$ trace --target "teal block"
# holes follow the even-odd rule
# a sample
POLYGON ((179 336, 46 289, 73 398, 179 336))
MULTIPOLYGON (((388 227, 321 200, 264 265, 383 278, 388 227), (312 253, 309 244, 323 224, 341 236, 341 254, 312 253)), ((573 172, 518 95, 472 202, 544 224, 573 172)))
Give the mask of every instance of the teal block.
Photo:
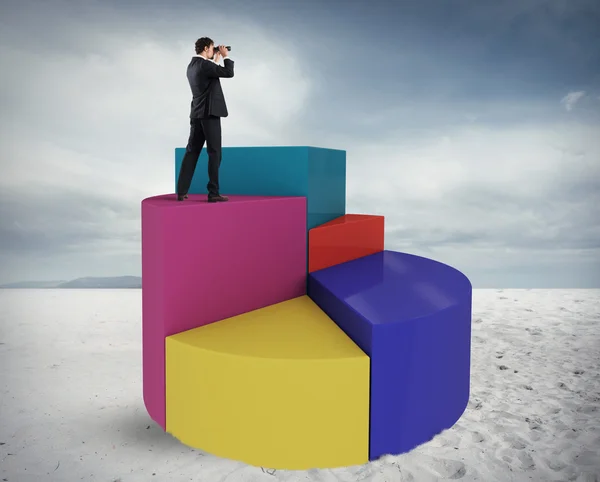
MULTIPOLYGON (((346 151, 306 146, 269 146, 267 147, 223 147, 222 152, 222 161, 219 174, 220 192, 226 195, 301 196, 307 197, 307 230, 346 214, 346 151)), ((190 194, 206 194, 208 179, 208 155, 205 147, 201 153, 189 191, 190 194)), ((175 187, 185 152, 185 148, 175 148, 175 187)))

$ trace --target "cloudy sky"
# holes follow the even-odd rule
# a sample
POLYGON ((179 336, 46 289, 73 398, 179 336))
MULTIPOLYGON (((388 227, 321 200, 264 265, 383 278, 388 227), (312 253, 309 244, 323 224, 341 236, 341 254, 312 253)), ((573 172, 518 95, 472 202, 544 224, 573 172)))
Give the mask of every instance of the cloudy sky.
POLYGON ((186 146, 190 95, 185 73, 196 39, 204 35, 231 46, 237 75, 222 82, 230 114, 223 122, 224 146, 307 145, 347 150, 347 212, 386 215, 386 248, 427 256, 453 265, 469 276, 475 287, 600 287, 600 28, 600 4, 595 0, 538 0, 372 1, 282 2, 273 0, 200 2, 194 1, 54 1, 3 0, 0 7, 0 282, 140 274, 140 201, 145 197, 174 191, 174 148, 186 146))

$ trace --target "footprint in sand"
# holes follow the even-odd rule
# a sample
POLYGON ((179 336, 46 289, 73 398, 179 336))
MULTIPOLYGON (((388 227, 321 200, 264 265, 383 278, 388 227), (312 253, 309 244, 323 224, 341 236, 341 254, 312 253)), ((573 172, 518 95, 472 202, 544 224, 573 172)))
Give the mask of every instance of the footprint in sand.
POLYGON ((525 327, 525 331, 529 332, 530 335, 535 336, 540 336, 544 333, 543 332, 541 329, 537 328, 531 328, 527 327, 526 329, 525 327))
POLYGON ((528 424, 530 430, 541 430, 544 423, 539 417, 531 417, 533 418, 526 417, 525 420, 528 424))
POLYGON ((438 459, 431 467, 431 472, 437 477, 443 479, 458 480, 463 478, 466 474, 466 468, 465 464, 459 461, 451 460, 442 460, 438 459))
POLYGON ((532 457, 526 452, 520 452, 517 457, 521 463, 521 468, 524 470, 534 470, 536 466, 534 461, 532 457))
POLYGON ((471 433, 471 437, 474 443, 481 443, 485 441, 486 440, 484 436, 479 432, 476 431, 471 433))
POLYGON ((598 411, 598 407, 593 405, 584 405, 586 406, 581 406, 576 409, 577 413, 590 414, 595 413, 598 411))
POLYGON ((546 457, 542 457, 547 466, 553 471, 560 472, 564 470, 567 466, 567 464, 566 464, 558 458, 555 458, 551 459, 546 457))
POLYGON ((521 437, 513 433, 507 433, 503 435, 503 439, 510 448, 518 450, 524 450, 528 445, 527 441, 521 437))

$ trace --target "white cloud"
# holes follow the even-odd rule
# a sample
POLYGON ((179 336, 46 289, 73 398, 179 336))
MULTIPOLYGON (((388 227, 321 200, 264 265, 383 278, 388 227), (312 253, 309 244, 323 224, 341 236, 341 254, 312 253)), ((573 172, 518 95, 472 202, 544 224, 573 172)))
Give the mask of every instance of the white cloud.
MULTIPOLYGON (((2 157, 10 175, 3 177, 2 184, 27 186, 30 191, 42 188, 81 185, 84 192, 91 188, 112 195, 116 188, 148 192, 172 191, 173 148, 185 145, 189 131, 189 107, 191 96, 185 74, 196 37, 185 34, 171 36, 168 42, 150 35, 118 33, 101 43, 102 25, 89 27, 85 36, 92 47, 88 53, 62 51, 24 50, 17 45, 3 44, 0 50, 0 63, 3 71, 4 109, 2 115, 2 157)), ((229 29, 213 28, 213 38, 220 39, 228 29, 227 42, 234 46, 231 55, 235 62, 235 78, 221 80, 231 117, 222 120, 224 145, 264 145, 284 143, 297 115, 301 114, 311 90, 311 81, 287 46, 256 27, 237 25, 235 19, 228 18, 229 29), (244 61, 244 53, 254 45, 270 45, 269 55, 249 64, 244 61)), ((82 27, 75 22, 64 26, 65 35, 72 36, 71 27, 77 31, 82 27)))
POLYGON ((568 261, 588 270, 595 265, 581 261, 589 258, 600 265, 600 162, 600 141, 596 135, 597 127, 576 124, 514 125, 509 127, 459 126, 440 135, 409 140, 399 134, 383 144, 364 143, 348 146, 348 211, 382 214, 386 216, 386 247, 435 257, 473 273, 486 269, 498 269, 519 266, 547 266, 568 261))
POLYGON ((545 125, 512 125, 503 127, 479 125, 461 125, 447 129, 440 135, 421 136, 410 139, 400 131, 390 133, 388 141, 374 144, 366 140, 353 144, 350 155, 357 161, 351 164, 357 170, 353 187, 362 192, 371 189, 370 183, 362 183, 364 179, 380 180, 387 188, 386 194, 395 193, 409 199, 438 199, 444 195, 468 185, 475 185, 495 189, 507 189, 512 194, 537 196, 543 193, 543 187, 555 179, 558 170, 579 162, 592 163, 594 158, 600 154, 600 142, 594 134, 596 126, 550 122, 545 125), (359 162, 368 157, 369 162, 359 162))
MULTIPOLYGON (((453 94, 431 98, 386 97, 371 117, 344 115, 323 131, 311 129, 314 119, 326 114, 336 119, 329 106, 315 104, 312 96, 322 81, 287 39, 247 21, 216 13, 207 19, 179 18, 176 31, 165 29, 161 23, 121 16, 104 6, 82 20, 40 4, 33 23, 23 28, 22 20, 0 23, 0 65, 3 73, 0 101, 1 216, 0 247, 1 282, 30 278, 65 278, 83 275, 139 274, 139 201, 144 197, 174 190, 173 150, 187 142, 190 95, 185 73, 197 36, 207 35, 232 45, 236 68, 235 78, 221 80, 231 116, 223 121, 223 145, 312 145, 347 149, 347 211, 386 215, 386 247, 432 256, 476 275, 523 267, 576 266, 589 271, 600 261, 597 246, 599 210, 600 148, 596 125, 552 122, 548 115, 557 104, 502 99, 502 103, 448 101, 453 94)), ((584 92, 572 92, 562 100, 568 111, 583 97, 584 92)), ((374 91, 369 101, 374 107, 381 100, 374 91)), ((364 89, 348 81, 348 91, 364 89)))
POLYGON ((561 103, 565 106, 566 111, 571 111, 578 102, 585 96, 585 91, 579 91, 575 92, 571 92, 561 99, 561 103))
POLYGON ((139 266, 139 203, 143 197, 174 191, 174 147, 185 146, 189 132, 189 107, 191 96, 185 73, 198 35, 208 35, 231 45, 236 70, 234 79, 221 79, 231 117, 222 120, 224 145, 271 145, 293 143, 289 136, 313 86, 289 45, 266 30, 228 15, 225 20, 218 12, 211 17, 217 27, 202 29, 192 18, 184 22, 178 33, 158 33, 136 26, 133 19, 124 20, 109 9, 100 9, 92 22, 45 10, 48 6, 41 5, 35 16, 12 19, 21 22, 23 32, 1 33, 0 64, 3 75, 0 93, 0 153, 1 165, 0 190, 3 199, 1 252, 2 278, 8 280, 47 270, 66 277, 97 272, 103 274, 139 266), (248 63, 249 52, 261 45, 268 46, 269 53, 248 63), (37 35, 30 35, 38 26, 51 45, 36 45, 37 35), (74 45, 71 49, 55 48, 61 43, 74 45), (47 23, 36 20, 47 13, 47 23))

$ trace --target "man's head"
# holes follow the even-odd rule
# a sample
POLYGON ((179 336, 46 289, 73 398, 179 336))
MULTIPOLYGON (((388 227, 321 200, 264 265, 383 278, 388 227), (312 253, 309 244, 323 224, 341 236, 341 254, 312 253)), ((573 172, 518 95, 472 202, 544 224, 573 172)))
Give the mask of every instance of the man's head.
POLYGON ((214 44, 213 40, 207 37, 202 37, 197 40, 195 44, 195 48, 196 54, 200 55, 208 59, 212 59, 214 56, 214 44))

